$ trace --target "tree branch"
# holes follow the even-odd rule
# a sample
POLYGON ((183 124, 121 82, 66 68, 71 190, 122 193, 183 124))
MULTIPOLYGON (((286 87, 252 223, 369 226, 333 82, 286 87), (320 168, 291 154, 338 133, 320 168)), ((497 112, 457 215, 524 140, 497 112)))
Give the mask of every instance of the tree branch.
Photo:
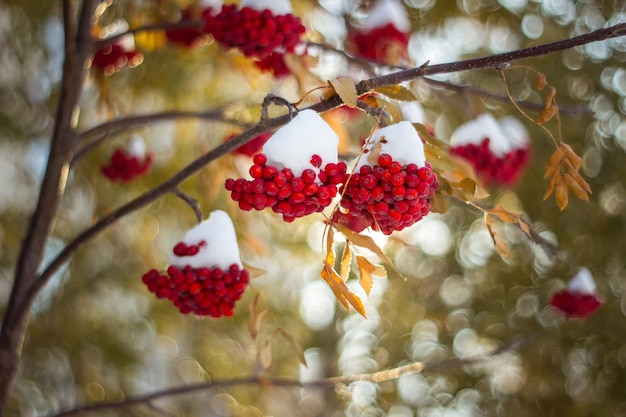
POLYGON ((105 140, 112 135, 118 134, 123 131, 132 129, 159 122, 165 122, 188 118, 217 121, 241 127, 249 128, 252 125, 233 119, 224 118, 224 110, 213 110, 204 112, 190 111, 168 111, 145 115, 139 115, 116 119, 102 123, 83 132, 78 135, 78 141, 87 141, 90 137, 95 137, 76 152, 72 160, 72 165, 79 160, 105 140))
POLYGON ((377 383, 396 380, 402 376, 414 373, 431 372, 443 369, 452 369, 488 361, 496 356, 512 350, 517 350, 535 338, 537 334, 533 333, 515 339, 511 342, 501 346, 486 354, 464 359, 454 358, 439 362, 429 363, 416 362, 391 369, 373 373, 332 377, 309 382, 305 382, 295 379, 256 376, 226 380, 220 380, 169 388, 138 396, 128 396, 123 400, 115 402, 106 402, 82 406, 61 412, 49 417, 67 417, 82 413, 118 409, 138 405, 144 405, 158 399, 220 388, 225 388, 242 385, 257 385, 265 387, 280 387, 321 388, 332 389, 340 385, 346 385, 358 381, 367 381, 377 383))
MULTIPOLYGON (((283 125, 290 120, 289 114, 265 120, 236 137, 218 146, 198 158, 169 179, 106 216, 79 235, 63 249, 42 274, 29 295, 29 302, 58 268, 66 262, 83 245, 121 218, 145 206, 174 189, 182 182, 214 160, 245 144, 261 133, 283 125)), ((595 41, 626 35, 626 23, 624 23, 565 40, 506 53, 450 63, 430 66, 423 66, 361 81, 357 86, 357 91, 360 96, 380 86, 391 85, 428 75, 484 68, 491 68, 503 63, 556 52, 595 41)), ((343 104, 339 96, 334 95, 307 108, 320 113, 333 109, 343 104)))

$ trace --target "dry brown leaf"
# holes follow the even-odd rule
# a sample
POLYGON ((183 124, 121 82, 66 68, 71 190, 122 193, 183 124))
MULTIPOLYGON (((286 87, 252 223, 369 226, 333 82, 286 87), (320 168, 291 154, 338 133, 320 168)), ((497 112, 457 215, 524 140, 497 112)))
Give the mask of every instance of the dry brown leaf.
POLYGON ((356 259, 360 275, 360 280, 359 282, 361 286, 369 296, 373 283, 373 275, 381 277, 386 277, 386 272, 383 266, 377 265, 372 264, 367 258, 361 256, 357 256, 356 259))
POLYGON ((346 281, 349 275, 352 257, 349 242, 346 242, 342 256, 340 274, 341 280, 346 281))
POLYGON ((336 298, 346 309, 349 309, 349 304, 342 290, 342 284, 345 285, 345 284, 335 270, 331 266, 324 262, 324 266, 320 274, 321 278, 328 283, 336 298))
POLYGON ((560 177, 556 184, 555 193, 555 197, 558 207, 562 211, 567 207, 568 203, 568 187, 566 183, 560 177))
POLYGON ((346 239, 355 245, 361 247, 366 248, 375 253, 381 260, 383 262, 389 265, 393 265, 391 260, 374 241, 373 239, 367 236, 361 235, 357 233, 345 226, 337 223, 332 223, 339 231, 345 235, 346 239))
POLYGON ((560 169, 562 160, 565 156, 566 150, 562 142, 552 154, 549 159, 546 166, 546 170, 543 178, 545 179, 553 175, 560 169))
POLYGON ((342 100, 347 107, 352 108, 357 108, 358 95, 357 94, 356 87, 353 80, 347 77, 340 77, 334 80, 329 80, 328 82, 333 88, 337 94, 342 100))
POLYGON ((401 85, 397 84, 397 85, 384 86, 374 89, 374 91, 395 100, 402 101, 417 101, 417 99, 413 93, 405 87, 401 85))
POLYGON ((438 192, 436 192, 432 198, 431 201, 431 207, 430 211, 433 212, 443 214, 447 212, 448 212, 448 206, 446 201, 442 194, 438 192))
POLYGON ((540 113, 536 119, 534 119, 534 123, 539 124, 545 123, 546 122, 552 119, 558 113, 558 109, 555 105, 550 107, 544 108, 540 113))
POLYGON ((346 284, 342 282, 342 287, 341 287, 343 294, 348 301, 355 309, 355 310, 365 318, 366 318, 366 312, 363 304, 360 298, 350 291, 346 284))
POLYGON ((334 230, 332 227, 328 227, 326 239, 326 251, 327 255, 326 258, 326 262, 332 267, 334 267, 335 256, 333 247, 334 243, 334 230))
POLYGON ((557 172, 552 175, 543 197, 544 202, 553 193, 556 186, 557 181, 559 180, 560 176, 558 172, 557 172))
POLYGON ((541 91, 546 87, 547 83, 547 79, 546 75, 540 72, 537 72, 536 75, 536 81, 535 79, 537 90, 541 91))
POLYGON ((249 308, 250 312, 250 316, 248 322, 248 328, 250 335, 255 340, 260 332, 258 323, 258 319, 263 309, 258 305, 259 296, 258 292, 254 299, 249 308))
POLYGON ((367 155, 367 161, 370 165, 374 166, 378 164, 378 157, 379 157, 382 150, 382 143, 380 141, 384 140, 384 136, 381 136, 381 140, 375 144, 369 151, 367 155))
POLYGON ((565 149, 565 159, 577 170, 578 170, 582 167, 584 162, 582 158, 576 154, 574 150, 568 144, 562 143, 562 145, 565 149))
POLYGON ((497 252, 500 256, 505 258, 510 257, 510 251, 508 246, 505 241, 501 239, 495 231, 493 227, 493 222, 489 216, 485 216, 485 222, 488 230, 494 242, 495 248, 497 252))
POLYGON ((569 189, 578 198, 584 201, 589 202, 589 196, 587 192, 581 187, 574 177, 574 176, 566 172, 563 176, 564 181, 569 189))
POLYGON ((513 213, 509 211, 498 205, 489 210, 488 209, 488 214, 492 215, 498 218, 502 221, 507 223, 511 223, 513 224, 518 223, 520 216, 519 214, 513 213))
POLYGON ((259 363, 263 369, 268 369, 271 365, 272 361, 271 340, 272 339, 268 339, 264 344, 258 354, 258 359, 259 363))

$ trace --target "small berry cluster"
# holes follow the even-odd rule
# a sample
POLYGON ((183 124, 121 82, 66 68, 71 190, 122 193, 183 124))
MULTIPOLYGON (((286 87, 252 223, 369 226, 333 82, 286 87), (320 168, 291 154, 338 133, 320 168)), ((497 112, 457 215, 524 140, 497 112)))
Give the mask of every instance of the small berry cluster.
POLYGON ((127 50, 119 43, 111 43, 100 48, 94 55, 92 61, 92 66, 97 69, 102 71, 106 75, 110 75, 122 69, 124 66, 135 67, 143 61, 143 56, 138 50, 127 50))
POLYGON ((602 304, 602 303, 595 294, 586 294, 574 292, 567 290, 562 290, 562 291, 555 293, 550 300, 550 304, 557 308, 561 311, 568 317, 584 318, 595 312, 602 304))
POLYGON ((338 192, 337 187, 345 182, 348 176, 346 172, 347 167, 344 162, 328 163, 321 170, 322 159, 317 155, 313 155, 311 162, 312 167, 318 168, 319 172, 312 168, 306 169, 299 176, 295 176, 290 168, 284 168, 279 171, 277 167, 267 164, 267 157, 261 153, 253 156, 253 164, 249 170, 252 180, 230 178, 226 180, 225 187, 231 194, 231 198, 239 203, 240 209, 246 211, 270 208, 276 213, 281 214, 286 222, 291 222, 296 219, 316 212, 320 212, 329 205, 338 192))
POLYGON ((530 150, 526 147, 512 150, 501 157, 494 155, 490 148, 490 139, 486 138, 478 145, 471 143, 461 146, 454 146, 449 149, 451 154, 460 156, 469 161, 476 171, 477 175, 487 183, 508 186, 514 185, 528 162, 530 157, 530 150))
MULTIPOLYGON (((264 144, 269 140, 272 135, 270 131, 259 135, 254 138, 245 144, 234 150, 233 153, 234 153, 251 157, 260 152, 264 144)), ((227 137, 226 140, 229 140, 239 135, 235 133, 227 137)))
POLYGON ((259 61, 255 61, 255 65, 262 71, 267 72, 271 72, 276 79, 282 78, 287 76, 291 73, 284 60, 284 54, 275 52, 265 58, 259 61))
MULTIPOLYGON (((167 40, 171 43, 176 44, 188 49, 192 49, 202 43, 202 39, 206 36, 203 30, 195 27, 181 27, 183 28, 170 29, 166 30, 165 33, 167 40)), ((191 6, 182 10, 180 22, 184 23, 193 20, 195 17, 195 11, 191 6)), ((207 9, 201 13, 206 14, 210 13, 213 9, 207 9)))
POLYGON ((148 171, 152 164, 153 160, 152 154, 148 154, 145 158, 140 158, 127 152, 124 148, 117 148, 114 152, 108 165, 101 166, 101 171, 103 175, 113 182, 120 181, 128 182, 138 177, 143 175, 148 171))
POLYGON ((217 41, 227 47, 234 47, 240 49, 245 56, 265 59, 274 52, 292 52, 306 30, 299 19, 291 14, 275 15, 268 9, 261 11, 248 7, 243 7, 240 11, 236 5, 223 5, 221 11, 215 15, 205 14, 205 32, 212 34, 217 41))
MULTIPOLYGON (((340 223, 345 222, 349 225, 352 220, 350 216, 365 219, 365 224, 378 228, 385 234, 390 234, 394 231, 398 231, 413 224, 429 213, 430 207, 430 201, 439 185, 437 178, 428 162, 422 168, 412 163, 404 166, 386 153, 381 153, 378 158, 378 164, 374 166, 366 165, 361 166, 358 172, 353 174, 350 178, 344 192, 341 204, 347 213, 340 223)), ((361 220, 359 227, 364 224, 361 220)))
POLYGON ((386 62, 394 52, 396 55, 405 56, 407 53, 407 49, 409 38, 409 34, 399 30, 392 24, 390 23, 382 27, 374 28, 365 32, 355 32, 351 34, 350 39, 351 43, 353 44, 357 54, 365 58, 386 62))
POLYGON ((147 285, 148 289, 158 297, 168 299, 184 314, 194 313, 199 316, 209 316, 217 318, 223 316, 232 316, 236 302, 240 299, 248 284, 250 276, 247 270, 241 268, 236 264, 232 264, 227 271, 218 267, 208 268, 193 268, 188 265, 182 268, 170 265, 165 273, 161 273, 154 268, 142 276, 143 283, 147 285))

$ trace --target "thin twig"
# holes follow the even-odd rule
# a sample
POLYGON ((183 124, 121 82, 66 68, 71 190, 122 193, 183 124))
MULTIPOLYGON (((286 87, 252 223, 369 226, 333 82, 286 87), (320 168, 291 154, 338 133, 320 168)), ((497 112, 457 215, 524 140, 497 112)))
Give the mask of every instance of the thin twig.
POLYGON ((142 26, 135 28, 101 39, 94 41, 94 45, 95 49, 101 48, 102 46, 107 45, 127 35, 132 35, 143 32, 147 32, 161 30, 169 30, 193 28, 202 29, 205 23, 203 20, 184 20, 186 21, 170 22, 165 22, 142 26))
POLYGON ((192 209, 198 221, 198 223, 202 222, 203 218, 202 212, 199 205, 198 201, 181 190, 178 187, 172 192, 177 196, 187 203, 192 209))

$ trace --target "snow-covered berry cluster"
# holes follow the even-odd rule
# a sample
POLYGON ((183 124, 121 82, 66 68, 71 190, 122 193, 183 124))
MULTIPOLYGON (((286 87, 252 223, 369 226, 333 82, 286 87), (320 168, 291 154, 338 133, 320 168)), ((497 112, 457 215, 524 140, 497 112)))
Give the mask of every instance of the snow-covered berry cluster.
POLYGON ((215 15, 209 14, 205 15, 205 32, 212 34, 217 41, 224 46, 238 48, 245 56, 264 59, 276 52, 292 52, 300 42, 301 37, 306 30, 300 19, 291 13, 291 4, 285 0, 244 0, 240 9, 235 5, 223 5, 221 11, 215 15))
POLYGON ((406 57, 410 31, 410 21, 404 8, 398 0, 382 0, 377 2, 366 18, 361 28, 350 33, 349 40, 358 55, 374 60, 379 60, 385 62, 389 60, 396 61, 400 58, 406 57))
POLYGON ((425 161, 423 144, 410 122, 405 121, 381 129, 374 133, 365 147, 364 153, 356 169, 345 186, 341 202, 343 209, 333 220, 351 227, 363 228, 370 226, 387 234, 401 230, 417 222, 430 212, 430 201, 440 184, 429 163, 425 161), (373 152, 379 152, 377 158, 373 152))
POLYGON ((527 131, 518 119, 511 117, 502 118, 498 121, 490 114, 483 114, 477 118, 460 126, 451 136, 450 147, 450 153, 462 157, 471 163, 479 177, 488 184, 496 184, 506 186, 513 186, 530 160, 530 144, 527 131))
POLYGON ((101 166, 101 173, 112 182, 129 182, 136 178, 145 175, 152 165, 153 159, 153 155, 146 152, 143 140, 135 138, 129 144, 128 148, 118 148, 114 151, 108 164, 101 166))
POLYGON ((149 290, 159 298, 169 300, 184 314, 193 313, 199 316, 221 317, 233 315, 236 302, 241 298, 249 282, 250 277, 248 271, 241 266, 233 223, 224 211, 215 211, 211 217, 188 231, 183 241, 175 245, 170 265, 164 273, 153 268, 142 276, 142 280, 149 290))
POLYGON ((242 210, 260 210, 271 208, 274 212, 282 215, 285 221, 290 222, 297 218, 321 211, 329 205, 338 192, 338 186, 344 183, 347 177, 346 164, 337 160, 338 136, 322 118, 313 110, 302 110, 288 124, 277 130, 264 146, 264 152, 253 156, 253 164, 249 169, 250 179, 227 179, 225 185, 233 200, 237 202, 242 210))
POLYGON ((560 310, 568 317, 584 318, 592 314, 602 305, 602 300, 597 296, 595 283, 591 274, 587 268, 581 268, 575 276, 569 282, 567 288, 554 294, 550 300, 550 304, 560 310))
POLYGON ((121 42, 113 42, 102 47, 95 52, 91 62, 91 66, 96 69, 101 71, 106 75, 111 75, 126 66, 133 68, 137 66, 143 62, 143 57, 141 53, 135 49, 126 46, 121 42))
POLYGON ((311 159, 311 168, 304 169, 299 176, 295 176, 291 168, 283 168, 279 171, 277 167, 272 165, 267 165, 267 155, 260 153, 253 157, 253 164, 249 171, 253 180, 228 178, 225 185, 226 189, 231 192, 231 198, 239 203, 239 208, 245 211, 260 210, 271 208, 273 212, 281 214, 286 222, 291 222, 298 218, 306 216, 316 212, 320 212, 329 205, 338 192, 337 185, 345 182, 347 165, 343 162, 325 164, 323 169, 315 170, 321 167, 322 158, 318 155, 313 155, 311 159))

